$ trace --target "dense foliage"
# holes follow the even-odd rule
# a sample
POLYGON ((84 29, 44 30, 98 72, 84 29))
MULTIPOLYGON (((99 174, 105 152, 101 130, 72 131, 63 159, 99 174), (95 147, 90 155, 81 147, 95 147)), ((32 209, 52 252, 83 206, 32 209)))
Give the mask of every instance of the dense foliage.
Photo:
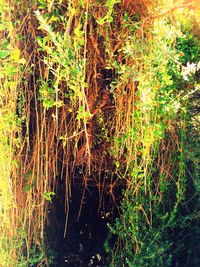
POLYGON ((47 230, 52 221, 51 212, 51 203, 54 197, 58 197, 60 181, 64 181, 66 222, 64 236, 66 233, 72 182, 81 174, 84 188, 88 187, 91 180, 99 190, 99 203, 101 207, 103 195, 108 195, 119 213, 115 223, 108 225, 109 233, 105 246, 108 256, 109 266, 153 267, 182 266, 199 266, 199 196, 200 192, 198 159, 199 155, 199 78, 200 62, 199 13, 198 2, 180 1, 154 1, 84 0, 68 1, 62 0, 8 1, 0 0, 0 71, 0 201, 0 228, 2 234, 0 238, 0 266, 49 266, 52 262, 52 253, 47 245, 47 230), (120 203, 117 199, 120 191, 120 203))

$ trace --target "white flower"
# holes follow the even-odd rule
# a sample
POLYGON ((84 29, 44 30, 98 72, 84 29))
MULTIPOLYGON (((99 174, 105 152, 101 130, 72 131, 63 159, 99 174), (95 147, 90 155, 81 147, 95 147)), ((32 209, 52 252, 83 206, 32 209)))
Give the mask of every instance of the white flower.
POLYGON ((196 70, 197 72, 200 68, 200 62, 196 63, 192 63, 188 62, 187 63, 186 67, 183 66, 182 71, 183 79, 187 81, 188 81, 188 76, 189 76, 196 73, 196 70))

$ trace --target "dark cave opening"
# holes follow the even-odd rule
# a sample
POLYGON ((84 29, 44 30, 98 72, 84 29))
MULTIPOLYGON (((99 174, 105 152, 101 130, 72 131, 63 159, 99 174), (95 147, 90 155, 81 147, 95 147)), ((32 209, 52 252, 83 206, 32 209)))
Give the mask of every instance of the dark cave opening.
POLYGON ((72 187, 71 197, 69 200, 69 208, 67 228, 66 236, 64 238, 64 233, 66 217, 65 210, 64 189, 65 185, 64 181, 61 181, 59 186, 60 190, 59 194, 54 199, 50 213, 50 223, 47 229, 49 247, 55 252, 55 258, 54 263, 50 266, 55 267, 69 266, 70 267, 85 267, 90 266, 103 267, 107 266, 106 255, 104 249, 104 244, 108 234, 107 223, 113 223, 118 214, 118 210, 116 205, 108 194, 106 194, 106 190, 100 194, 98 187, 94 184, 89 185, 85 188, 80 178, 72 187))

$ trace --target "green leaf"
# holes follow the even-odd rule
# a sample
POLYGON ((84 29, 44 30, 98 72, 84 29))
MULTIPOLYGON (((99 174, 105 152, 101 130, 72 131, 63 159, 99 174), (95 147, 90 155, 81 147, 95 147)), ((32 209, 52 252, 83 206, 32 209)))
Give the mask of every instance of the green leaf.
POLYGON ((41 36, 38 36, 37 39, 38 44, 42 47, 43 45, 43 40, 41 36))
POLYGON ((105 23, 105 19, 104 18, 100 18, 96 20, 99 25, 103 25, 105 23))
POLYGON ((52 108, 54 105, 54 101, 51 99, 47 99, 49 100, 44 100, 43 102, 43 106, 48 109, 48 108, 52 108))
POLYGON ((4 59, 5 58, 10 54, 10 52, 5 50, 0 50, 0 58, 4 59))
POLYGON ((113 22, 113 17, 111 15, 108 19, 108 22, 113 22))
POLYGON ((54 192, 44 192, 43 195, 44 199, 51 202, 52 201, 52 197, 56 195, 55 194, 54 192))
POLYGON ((23 188, 23 192, 26 193, 24 192, 29 192, 31 189, 31 185, 29 183, 29 186, 28 184, 26 188, 23 188))

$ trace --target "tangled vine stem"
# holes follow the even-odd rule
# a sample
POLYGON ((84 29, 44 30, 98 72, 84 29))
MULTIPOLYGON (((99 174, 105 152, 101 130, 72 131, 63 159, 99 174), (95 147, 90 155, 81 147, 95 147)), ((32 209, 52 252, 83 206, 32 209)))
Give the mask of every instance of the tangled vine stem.
MULTIPOLYGON (((73 187, 80 189, 80 206, 77 210, 78 220, 85 205, 85 195, 91 190, 96 190, 99 203, 98 210, 110 214, 113 209, 119 218, 109 228, 110 235, 116 235, 116 242, 113 246, 113 238, 107 240, 107 250, 111 256, 111 267, 120 266, 173 266, 173 260, 182 263, 176 252, 183 248, 181 242, 175 245, 176 234, 182 226, 184 234, 198 225, 195 220, 196 198, 199 194, 196 171, 197 145, 196 135, 198 123, 199 39, 194 28, 198 22, 198 8, 195 1, 178 5, 169 9, 168 3, 160 0, 156 7, 154 1, 142 0, 104 0, 71 1, 65 0, 57 1, 39 0, 34 2, 18 0, 8 1, 0 0, 0 12, 5 21, 0 23, 0 36, 4 38, 0 45, 0 141, 1 155, 0 166, 2 174, 2 184, 0 183, 0 198, 1 202, 0 217, 5 219, 0 224, 3 234, 0 238, 0 265, 7 267, 19 266, 48 265, 49 261, 46 250, 48 226, 55 222, 54 213, 54 202, 62 203, 66 218, 63 235, 67 234, 69 211, 73 201, 72 196, 73 187), (168 10, 156 15, 156 10, 168 10), (11 257, 12 263, 7 262, 11 257)), ((184 249, 192 266, 197 266, 195 256, 196 246, 186 233, 191 250, 185 245, 184 249)))

